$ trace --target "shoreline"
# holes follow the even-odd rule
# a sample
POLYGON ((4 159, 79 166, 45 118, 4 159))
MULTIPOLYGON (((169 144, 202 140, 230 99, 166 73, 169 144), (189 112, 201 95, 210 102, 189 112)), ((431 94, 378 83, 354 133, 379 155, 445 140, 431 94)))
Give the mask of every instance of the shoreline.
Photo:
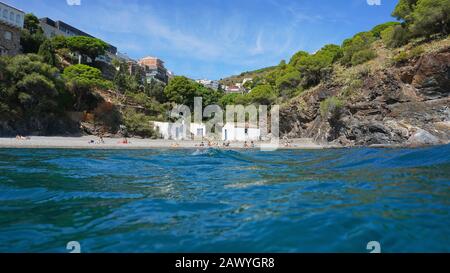
MULTIPOLYGON (((104 138, 104 143, 99 143, 100 139, 95 136, 65 137, 57 136, 32 136, 30 139, 0 138, 0 149, 84 149, 88 150, 92 149, 105 150, 109 149, 114 150, 128 150, 151 149, 205 149, 212 148, 226 150, 260 150, 260 144, 269 144, 269 142, 257 141, 254 147, 244 147, 244 142, 230 142, 230 146, 226 147, 222 146, 223 141, 219 141, 220 146, 207 146, 207 140, 203 141, 206 146, 199 146, 202 140, 184 140, 180 141, 159 139, 128 138, 129 144, 120 143, 123 138, 104 138), (95 143, 89 143, 92 139, 95 143)), ((450 144, 448 143, 414 145, 410 144, 379 144, 363 146, 345 146, 321 144, 317 144, 311 139, 304 138, 302 139, 289 139, 291 145, 286 147, 283 140, 280 140, 280 146, 275 150, 297 150, 301 149, 306 150, 339 149, 352 148, 371 148, 388 149, 411 148, 417 148, 450 144)))
MULTIPOLYGON (((211 146, 207 146, 207 140, 202 141, 206 146, 199 146, 202 140, 185 140, 181 141, 156 139, 127 138, 128 144, 121 143, 122 138, 104 138, 104 143, 100 143, 100 139, 95 136, 67 137, 57 137, 33 136, 29 139, 0 138, 0 149, 118 149, 116 150, 125 149, 202 149, 215 148, 227 150, 251 150, 260 149, 260 144, 267 144, 270 142, 255 142, 255 147, 244 147, 244 142, 230 142, 230 146, 226 147, 220 145, 211 146), (92 139, 95 143, 89 143, 92 139)), ((340 148, 333 146, 316 144, 311 139, 292 139, 290 147, 285 147, 281 139, 278 149, 315 149, 340 148)), ((218 143, 222 144, 223 140, 218 143)))

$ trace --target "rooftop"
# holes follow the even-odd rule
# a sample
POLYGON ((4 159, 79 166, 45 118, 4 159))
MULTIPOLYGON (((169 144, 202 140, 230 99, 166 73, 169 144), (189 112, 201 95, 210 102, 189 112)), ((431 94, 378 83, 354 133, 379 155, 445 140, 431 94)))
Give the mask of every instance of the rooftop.
POLYGON ((0 4, 1 4, 8 7, 13 9, 19 12, 24 13, 25 13, 25 12, 15 7, 9 5, 3 2, 0 2, 0 4))

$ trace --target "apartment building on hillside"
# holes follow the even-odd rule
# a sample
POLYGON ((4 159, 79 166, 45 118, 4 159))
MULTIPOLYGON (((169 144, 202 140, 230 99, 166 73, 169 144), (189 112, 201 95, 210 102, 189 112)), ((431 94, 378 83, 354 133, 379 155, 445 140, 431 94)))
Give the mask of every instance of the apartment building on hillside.
POLYGON ((167 69, 165 68, 164 63, 161 59, 154 57, 149 57, 151 56, 143 58, 137 62, 144 68, 145 72, 145 78, 148 83, 152 80, 157 80, 167 84, 169 79, 169 73, 167 69))
POLYGON ((10 6, 0 1, 0 56, 8 55, 13 56, 20 53, 21 48, 20 45, 20 38, 21 30, 24 24, 24 19, 25 13, 17 8, 10 6))

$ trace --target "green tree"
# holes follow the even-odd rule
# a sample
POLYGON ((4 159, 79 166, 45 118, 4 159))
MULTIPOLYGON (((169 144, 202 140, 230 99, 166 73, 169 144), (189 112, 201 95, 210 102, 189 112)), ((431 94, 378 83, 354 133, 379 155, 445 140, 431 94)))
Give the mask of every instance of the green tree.
POLYGON ((51 40, 51 43, 54 49, 59 49, 68 48, 67 40, 66 37, 65 37, 61 35, 56 35, 58 36, 54 36, 51 40))
POLYGON ((295 93, 302 80, 302 78, 300 72, 296 70, 294 70, 283 75, 276 80, 276 87, 280 94, 283 98, 291 98, 295 93))
POLYGON ((105 52, 108 48, 108 45, 100 39, 82 36, 75 36, 67 38, 67 45, 70 50, 84 56, 89 57, 93 62, 99 56, 105 54, 105 52))
POLYGON ((394 48, 402 46, 406 44, 407 44, 411 37, 411 35, 407 29, 404 26, 400 25, 396 25, 387 28, 381 32, 381 37, 383 42, 386 46, 390 48, 394 48))
POLYGON ((289 66, 290 65, 294 67, 297 67, 299 61, 305 57, 306 57, 310 54, 309 53, 304 51, 300 51, 298 52, 292 56, 289 62, 289 66))
POLYGON ((167 98, 170 102, 174 102, 178 104, 189 105, 187 106, 193 107, 194 98, 197 96, 197 91, 198 85, 195 84, 195 82, 183 76, 175 76, 170 80, 168 84, 165 88, 164 93, 167 98))
POLYGON ((331 67, 331 65, 342 57, 342 50, 339 46, 335 45, 326 45, 320 50, 315 54, 304 57, 297 63, 297 67, 299 70, 303 79, 303 87, 309 87, 318 84, 331 67))
MULTIPOLYGON (((2 74, 2 78, 0 97, 1 105, 8 105, 11 114, 14 114, 13 118, 18 121, 37 120, 41 121, 57 113, 62 113, 69 104, 70 97, 66 91, 63 80, 58 75, 58 70, 44 62, 41 56, 32 54, 20 55, 3 62, 2 74)), ((9 114, 2 117, 5 118, 11 117, 9 114)), ((40 124, 39 122, 34 124, 40 124)))
POLYGON ((416 36, 425 36, 429 37, 431 34, 440 33, 447 35, 450 29, 450 0, 418 0, 410 18, 412 18, 412 23, 410 27, 412 33, 416 36))
POLYGON ((80 64, 76 65, 70 66, 64 69, 63 78, 66 79, 68 88, 72 93, 76 100, 74 107, 75 110, 80 111, 87 110, 95 108, 102 99, 92 91, 96 88, 108 89, 112 87, 111 83, 103 79, 100 70, 86 65, 80 64))
POLYGON ((142 113, 137 112, 133 109, 126 109, 123 114, 123 122, 127 129, 128 133, 134 136, 147 137, 151 137, 156 135, 152 125, 150 117, 149 117, 142 113))
POLYGON ((399 1, 391 15, 395 17, 399 20, 403 20, 406 24, 411 23, 413 19, 412 17, 412 13, 418 0, 399 0, 399 1))
POLYGON ((235 93, 227 93, 220 98, 219 103, 219 105, 223 108, 221 109, 226 109, 226 106, 229 105, 233 105, 237 104, 236 102, 236 98, 241 94, 235 93))
POLYGON ((381 35, 381 33, 385 30, 394 26, 400 25, 400 23, 398 22, 388 22, 386 23, 380 24, 374 27, 371 31, 371 32, 374 36, 378 38, 382 38, 381 35))
POLYGON ((56 59, 55 52, 55 48, 54 48, 52 43, 51 40, 45 40, 41 45, 38 52, 38 55, 42 56, 42 57, 44 61, 45 62, 53 66, 55 66, 57 62, 56 59))
POLYGON ((101 71, 98 69, 87 65, 81 64, 70 66, 64 69, 63 76, 66 80, 71 81, 76 81, 90 86, 97 87, 105 87, 106 82, 102 77, 101 71))
POLYGON ((246 95, 247 98, 250 103, 252 103, 264 105, 271 105, 276 102, 278 96, 275 90, 269 85, 260 85, 251 90, 251 92, 246 95))
POLYGON ((362 32, 357 34, 352 38, 345 40, 342 46, 343 52, 343 56, 341 62, 345 65, 355 65, 367 61, 376 56, 376 54, 371 47, 372 43, 376 40, 372 32, 362 32), (365 51, 365 53, 359 53, 354 59, 353 56, 360 51, 365 51), (362 55, 366 56, 368 58, 361 58, 362 55), (368 54, 368 51, 372 51, 372 53, 368 54))
POLYGON ((165 85, 159 81, 155 80, 152 79, 150 82, 145 82, 144 85, 144 92, 149 96, 154 98, 159 102, 163 103, 167 101, 167 99, 165 96, 164 91, 165 85))
POLYGON ((40 26, 38 18, 32 14, 26 14, 24 18, 24 27, 21 31, 21 37, 20 42, 22 49, 22 53, 38 53, 39 49, 41 45, 46 39, 46 38, 42 29, 40 26))

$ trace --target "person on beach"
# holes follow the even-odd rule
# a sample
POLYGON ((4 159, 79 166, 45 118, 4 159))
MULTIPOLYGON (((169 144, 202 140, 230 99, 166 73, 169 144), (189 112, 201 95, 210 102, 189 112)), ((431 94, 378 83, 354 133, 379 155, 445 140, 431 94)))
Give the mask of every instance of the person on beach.
POLYGON ((25 137, 21 135, 16 135, 16 139, 19 140, 28 140, 31 138, 29 137, 25 137))
POLYGON ((248 142, 246 141, 245 140, 243 147, 244 148, 249 148, 248 142))
POLYGON ((250 147, 252 148, 256 148, 255 147, 254 141, 251 141, 250 147))

